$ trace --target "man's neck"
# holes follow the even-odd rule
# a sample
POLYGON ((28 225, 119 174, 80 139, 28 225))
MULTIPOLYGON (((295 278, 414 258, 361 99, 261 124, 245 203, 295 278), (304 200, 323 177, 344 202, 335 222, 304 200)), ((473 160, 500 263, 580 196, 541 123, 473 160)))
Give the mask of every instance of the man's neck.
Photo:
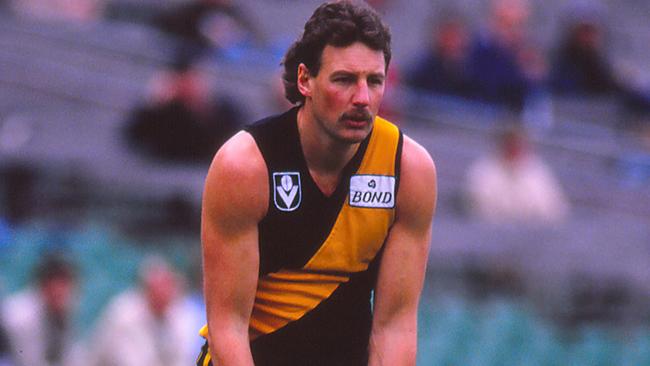
POLYGON ((352 158, 359 147, 359 143, 349 143, 338 140, 323 130, 319 123, 315 121, 307 105, 298 110, 298 128, 303 152, 309 168, 324 173, 336 173, 341 171, 352 158))
POLYGON ((327 194, 332 192, 338 184, 342 171, 355 154, 361 143, 350 144, 336 139, 326 132, 314 118, 308 106, 303 106, 298 111, 297 120, 300 140, 304 156, 309 170, 312 176, 323 192, 327 194))

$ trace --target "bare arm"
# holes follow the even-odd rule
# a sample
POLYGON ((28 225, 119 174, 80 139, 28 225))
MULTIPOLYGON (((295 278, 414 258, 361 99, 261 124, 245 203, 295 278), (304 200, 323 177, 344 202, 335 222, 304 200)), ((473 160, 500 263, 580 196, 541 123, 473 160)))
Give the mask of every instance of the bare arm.
POLYGON ((265 214, 268 200, 267 175, 265 164, 253 139, 248 133, 241 132, 228 141, 217 153, 209 170, 205 186, 202 209, 202 225, 201 232, 203 255, 204 291, 206 299, 209 335, 208 339, 210 351, 215 365, 223 366, 240 365, 253 365, 248 334, 249 322, 257 284, 259 263, 258 240, 258 223, 265 214))
POLYGON ((424 279, 431 235, 431 228, 436 199, 436 177, 435 166, 428 153, 411 139, 405 137, 402 158, 402 166, 395 221, 389 233, 380 267, 375 295, 374 312, 369 351, 369 366, 384 366, 415 365, 417 344, 417 310, 424 279))

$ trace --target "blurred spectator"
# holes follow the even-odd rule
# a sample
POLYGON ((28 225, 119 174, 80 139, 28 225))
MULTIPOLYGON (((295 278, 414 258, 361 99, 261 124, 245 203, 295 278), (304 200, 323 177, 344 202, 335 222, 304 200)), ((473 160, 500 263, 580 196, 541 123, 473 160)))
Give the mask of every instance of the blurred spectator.
POLYGON ((192 0, 173 7, 162 13, 154 22, 161 29, 169 34, 179 37, 181 41, 185 43, 185 47, 191 47, 198 55, 208 49, 215 49, 223 51, 239 47, 247 47, 261 40, 261 34, 256 29, 253 23, 237 5, 233 0, 192 0))
POLYGON ((551 170, 539 157, 534 154, 525 134, 522 129, 515 127, 507 130, 499 136, 497 149, 496 153, 480 158, 470 166, 465 184, 469 208, 475 216, 486 221, 496 223, 515 223, 519 222, 542 223, 558 222, 565 218, 568 212, 569 205, 561 188, 551 170))
POLYGON ((101 16, 103 11, 104 0, 9 0, 10 7, 14 13, 20 16, 24 16, 34 18, 41 20, 59 20, 81 22, 97 21, 101 16))
POLYGON ((409 86, 431 92, 459 96, 469 96, 472 90, 467 66, 468 46, 468 33, 466 23, 460 16, 452 14, 443 14, 440 18, 439 24, 431 29, 430 36, 432 41, 410 69, 406 70, 406 81, 409 86))
POLYGON ((179 276, 166 261, 158 257, 149 257, 142 263, 139 287, 127 290, 112 300, 102 316, 95 331, 91 366, 130 366, 153 365, 182 366, 192 365, 196 355, 195 342, 199 336, 195 327, 197 315, 184 303, 182 286, 179 276))
POLYGON ((5 321, 13 358, 17 366, 31 366, 35 365, 56 366, 66 366, 85 365, 81 345, 76 342, 73 321, 76 303, 77 282, 75 272, 71 264, 58 255, 47 255, 39 265, 36 272, 36 282, 35 287, 31 287, 7 298, 2 309, 2 317, 5 321))
POLYGON ((526 28, 530 12, 529 3, 525 0, 494 0, 491 5, 488 28, 477 36, 472 45, 469 58, 469 70, 475 93, 479 100, 504 106, 516 111, 521 111, 526 99, 540 83, 544 76, 546 67, 543 58, 529 43, 526 37, 526 28))
POLYGON ((552 65, 550 80, 552 91, 557 94, 564 95, 591 96, 607 96, 619 98, 631 112, 645 114, 650 113, 650 91, 644 90, 636 86, 631 82, 626 82, 622 76, 618 74, 611 65, 604 48, 602 27, 595 17, 583 15, 571 21, 564 32, 552 65))
POLYGON ((131 145, 151 156, 171 161, 196 162, 210 161, 214 154, 224 141, 235 133, 243 123, 243 110, 228 97, 223 95, 214 96, 207 81, 207 77, 197 66, 184 62, 180 62, 172 68, 156 75, 152 81, 151 99, 143 105, 138 106, 132 111, 127 125, 126 136, 131 145))
POLYGON ((551 85, 554 92, 571 94, 594 95, 612 94, 618 91, 618 82, 607 60, 602 47, 602 31, 596 23, 585 19, 569 25, 564 35, 552 66, 551 77, 551 85))

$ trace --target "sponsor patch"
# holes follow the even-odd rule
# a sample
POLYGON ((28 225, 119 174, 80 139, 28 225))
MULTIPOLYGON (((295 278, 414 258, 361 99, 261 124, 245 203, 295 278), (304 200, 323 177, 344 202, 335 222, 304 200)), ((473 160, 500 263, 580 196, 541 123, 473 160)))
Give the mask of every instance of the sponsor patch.
POLYGON ((282 211, 292 211, 298 208, 301 202, 301 191, 300 174, 297 172, 273 172, 273 190, 275 207, 282 211))
POLYGON ((394 208, 395 204, 395 176, 367 175, 353 175, 350 180, 349 205, 354 207, 377 208, 394 208))

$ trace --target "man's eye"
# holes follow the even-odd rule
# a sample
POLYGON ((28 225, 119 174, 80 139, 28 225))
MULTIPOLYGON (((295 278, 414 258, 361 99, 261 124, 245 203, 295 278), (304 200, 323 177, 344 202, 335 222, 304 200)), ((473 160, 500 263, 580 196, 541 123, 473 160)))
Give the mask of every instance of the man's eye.
POLYGON ((383 79, 379 78, 372 78, 367 82, 371 85, 375 85, 378 86, 383 85, 384 81, 383 79))
POLYGON ((338 77, 340 78, 335 78, 334 81, 338 83, 352 83, 354 81, 353 78, 349 77, 338 77))

